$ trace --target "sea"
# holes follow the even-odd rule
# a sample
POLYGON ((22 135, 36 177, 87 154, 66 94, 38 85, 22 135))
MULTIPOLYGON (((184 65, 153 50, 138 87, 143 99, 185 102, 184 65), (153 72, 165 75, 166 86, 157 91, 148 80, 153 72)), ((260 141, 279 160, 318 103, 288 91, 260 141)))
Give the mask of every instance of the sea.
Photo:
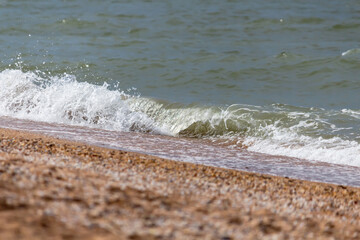
POLYGON ((0 127, 32 131, 101 146, 150 154, 175 160, 323 182, 360 186, 360 60, 360 0, 294 0, 290 1, 276 0, 190 0, 175 1, 169 0, 34 0, 0 0, 0 127))

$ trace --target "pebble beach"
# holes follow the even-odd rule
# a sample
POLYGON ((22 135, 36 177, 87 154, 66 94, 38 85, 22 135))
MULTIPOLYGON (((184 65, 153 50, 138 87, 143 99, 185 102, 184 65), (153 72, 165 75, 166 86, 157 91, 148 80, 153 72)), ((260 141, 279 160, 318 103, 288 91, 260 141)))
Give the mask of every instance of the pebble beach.
POLYGON ((360 239, 360 219, 359 212, 360 190, 357 188, 298 180, 261 174, 251 173, 172 161, 151 156, 117 150, 102 148, 31 133, 0 128, 0 234, 2 239, 224 239, 360 239))
POLYGON ((239 240, 254 239, 360 239, 360 94, 359 0, 279 1, 252 0, 248 1, 152 1, 146 0, 110 1, 56 0, 50 1, 0 0, 0 44, 1 48, 0 71, 0 240, 139 239, 190 239, 239 240))

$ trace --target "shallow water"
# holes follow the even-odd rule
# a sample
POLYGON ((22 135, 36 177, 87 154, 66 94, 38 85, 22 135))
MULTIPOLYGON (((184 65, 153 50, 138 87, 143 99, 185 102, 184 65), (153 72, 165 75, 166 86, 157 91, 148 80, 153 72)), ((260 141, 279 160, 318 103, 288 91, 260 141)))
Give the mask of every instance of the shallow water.
MULTIPOLYGON (((120 132, 135 132, 180 137, 179 141, 201 141, 212 142, 213 149, 227 145, 227 152, 246 146, 249 152, 282 156, 293 159, 360 166, 360 97, 358 93, 360 86, 360 3, 354 0, 344 1, 335 0, 327 1, 217 1, 101 1, 97 0, 79 1, 4 1, 0 2, 0 42, 1 46, 0 73, 0 115, 14 118, 120 132)), ((242 165, 234 160, 233 166, 242 165)), ((102 144, 109 145, 108 138, 102 144)))
POLYGON ((203 139, 187 139, 157 135, 138 133, 108 131, 84 127, 76 127, 65 125, 43 123, 24 120, 14 119, 6 117, 0 117, 0 128, 8 128, 33 132, 75 141, 78 141, 103 147, 135 152, 142 153, 174 160, 188 162, 205 165, 274 175, 312 181, 314 181, 360 187, 360 181, 358 174, 360 168, 343 165, 338 165, 325 163, 311 162, 301 159, 256 153, 240 148, 235 149, 228 145, 219 145, 203 139))

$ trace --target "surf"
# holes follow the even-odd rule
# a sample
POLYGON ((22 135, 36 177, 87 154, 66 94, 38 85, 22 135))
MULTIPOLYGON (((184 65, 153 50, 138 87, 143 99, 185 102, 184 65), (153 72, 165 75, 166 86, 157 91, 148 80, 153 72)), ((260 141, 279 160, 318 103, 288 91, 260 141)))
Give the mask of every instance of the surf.
POLYGON ((280 104, 273 104, 261 106, 241 104, 223 105, 185 104, 166 101, 138 95, 132 95, 118 89, 114 90, 106 83, 99 85, 77 81, 76 76, 67 74, 45 76, 35 71, 22 71, 18 69, 7 69, 0 72, 0 115, 14 118, 53 123, 87 127, 120 132, 137 132, 170 136, 178 138, 191 138, 206 139, 215 143, 225 145, 229 148, 244 148, 254 152, 305 159, 311 161, 319 161, 356 166, 360 166, 360 148, 359 141, 360 137, 355 128, 360 122, 359 113, 356 109, 342 109, 338 110, 310 107, 302 107, 280 104))

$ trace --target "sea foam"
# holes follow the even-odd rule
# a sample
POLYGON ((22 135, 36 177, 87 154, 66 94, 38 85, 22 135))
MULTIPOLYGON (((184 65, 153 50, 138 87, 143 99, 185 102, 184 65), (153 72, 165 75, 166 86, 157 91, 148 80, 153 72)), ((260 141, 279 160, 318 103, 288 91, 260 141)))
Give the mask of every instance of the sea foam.
POLYGON ((85 126, 101 128, 111 130, 126 131, 137 130, 142 131, 163 133, 162 129, 158 128, 153 120, 142 113, 130 110, 127 102, 130 96, 120 91, 110 91, 105 84, 101 86, 90 84, 86 82, 77 82, 75 77, 71 75, 67 75, 52 77, 46 79, 33 72, 23 72, 19 70, 5 70, 0 73, 0 115, 32 120, 39 121, 85 126))
POLYGON ((227 142, 226 146, 230 148, 246 147, 250 151, 333 163, 360 166, 360 154, 359 135, 354 127, 359 124, 359 111, 348 109, 338 110, 331 110, 295 107, 282 105, 256 106, 237 104, 224 107, 218 106, 206 106, 195 104, 186 105, 179 103, 172 103, 155 99, 130 95, 118 90, 110 90, 106 83, 101 86, 77 81, 75 76, 66 74, 60 76, 44 77, 35 72, 24 72, 20 70, 5 70, 0 73, 0 116, 7 116, 15 118, 88 127, 116 131, 135 131, 167 135, 178 137, 188 137, 205 138, 218 142, 227 142))
POLYGON ((344 52, 342 52, 342 55, 341 53, 342 57, 344 57, 351 56, 360 54, 360 48, 353 48, 355 49, 350 49, 344 52))

